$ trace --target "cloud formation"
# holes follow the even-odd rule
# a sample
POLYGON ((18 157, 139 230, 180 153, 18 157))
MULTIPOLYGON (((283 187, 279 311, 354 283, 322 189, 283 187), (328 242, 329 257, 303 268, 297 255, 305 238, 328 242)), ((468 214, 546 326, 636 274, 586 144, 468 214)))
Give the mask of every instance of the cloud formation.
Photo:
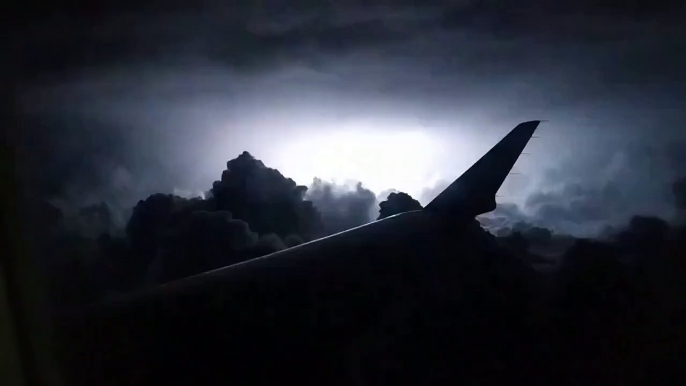
POLYGON ((247 250, 256 246, 262 248, 262 244, 258 245, 258 235, 250 229, 248 223, 240 220, 233 219, 231 213, 226 211, 206 211, 198 210, 190 213, 170 228, 166 230, 156 257, 159 261, 153 263, 154 271, 149 273, 154 281, 160 283, 189 276, 236 263, 244 260, 248 257, 247 250))
MULTIPOLYGON (((678 199, 679 183, 686 168, 686 163, 681 155, 686 148, 682 142, 633 143, 619 147, 611 146, 616 150, 603 153, 580 154, 546 170, 538 180, 524 190, 530 193, 516 203, 507 201, 500 203, 495 211, 482 217, 489 227, 511 227, 513 223, 523 221, 561 233, 593 237, 599 235, 607 226, 618 226, 627 222, 634 214, 651 215, 672 219, 677 216, 678 206, 673 204, 678 199)), ((509 200, 507 196, 500 200, 509 200)))
MULTIPOLYGON (((302 126, 326 131, 323 124, 351 117, 393 117, 393 122, 408 122, 462 147, 445 159, 438 174, 445 178, 470 151, 500 134, 488 129, 466 140, 478 128, 505 127, 525 116, 554 120, 570 131, 555 138, 538 174, 532 175, 527 200, 501 205, 481 223, 499 236, 521 235, 530 246, 513 239, 518 248, 553 243, 563 234, 586 236, 616 234, 636 213, 672 219, 675 205, 683 214, 683 172, 686 168, 683 144, 662 145, 681 134, 684 70, 683 56, 683 25, 675 18, 684 5, 575 1, 558 2, 531 2, 461 1, 405 7, 308 7, 288 10, 269 0, 258 10, 249 6, 196 8, 176 4, 154 16, 143 11, 111 12, 106 19, 95 19, 74 8, 57 18, 35 11, 40 20, 11 33, 10 83, 15 86, 15 134, 24 191, 32 199, 30 219, 42 218, 41 224, 83 223, 93 234, 62 238, 62 246, 80 258, 101 247, 109 262, 97 271, 135 279, 119 281, 113 288, 131 288, 154 262, 163 265, 162 249, 170 266, 168 278, 180 276, 175 263, 192 273, 230 260, 215 259, 212 255, 255 256, 368 222, 376 216, 376 195, 361 184, 349 189, 318 180, 308 190, 245 152, 218 171, 215 166, 245 148, 262 155, 271 155, 277 142, 308 133, 302 126), (255 242, 244 254, 232 255, 214 232, 233 232, 255 242), (177 249, 203 253, 196 266, 174 254, 169 234, 185 235, 188 241, 177 249), (134 204, 126 234, 97 242, 95 233, 118 226, 134 204), (206 198, 192 199, 154 192, 200 191, 211 188, 206 198), (189 226, 206 230, 197 235, 189 226)), ((423 203, 443 189, 441 183, 419 200, 423 203)))
POLYGON ((327 233, 332 234, 368 223, 373 219, 373 215, 377 203, 375 194, 371 191, 363 187, 361 181, 352 186, 338 185, 334 183, 315 178, 312 184, 309 188, 306 196, 320 212, 322 217, 322 221, 327 233))
POLYGON ((305 200, 306 187, 297 185, 293 180, 285 177, 277 170, 269 168, 247 152, 243 152, 236 158, 227 162, 227 168, 222 173, 221 180, 214 182, 210 191, 211 196, 208 200, 213 210, 225 210, 231 212, 234 217, 249 223, 253 230, 261 234, 274 233, 282 237, 292 234, 297 234, 307 238, 312 237, 317 231, 320 219, 319 214, 311 201, 305 200))
POLYGON ((408 194, 401 192, 393 192, 388 195, 387 199, 379 204, 379 215, 377 219, 382 219, 393 215, 410 211, 422 209, 422 205, 408 194))

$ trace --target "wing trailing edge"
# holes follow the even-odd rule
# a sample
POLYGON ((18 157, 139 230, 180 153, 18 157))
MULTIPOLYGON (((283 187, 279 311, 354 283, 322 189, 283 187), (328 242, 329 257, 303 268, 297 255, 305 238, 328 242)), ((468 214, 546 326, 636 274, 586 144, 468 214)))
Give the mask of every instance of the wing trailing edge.
POLYGON ((425 210, 442 217, 472 217, 492 211, 496 208, 495 196, 517 160, 536 130, 541 121, 527 121, 519 124, 497 144, 426 206, 425 210))

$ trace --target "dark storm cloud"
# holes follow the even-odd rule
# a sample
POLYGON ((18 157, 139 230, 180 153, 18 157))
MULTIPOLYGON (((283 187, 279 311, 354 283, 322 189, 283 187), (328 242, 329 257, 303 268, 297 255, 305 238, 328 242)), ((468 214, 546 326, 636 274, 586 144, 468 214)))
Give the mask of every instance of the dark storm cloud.
POLYGON ((27 195, 48 198, 60 198, 78 206, 94 204, 104 200, 114 205, 128 203, 130 197, 147 193, 140 184, 141 176, 157 166, 156 159, 145 153, 140 152, 134 145, 131 137, 119 135, 119 131, 115 129, 116 123, 75 116, 50 114, 39 119, 28 119, 23 131, 15 136, 14 147, 16 152, 18 172, 27 195))
POLYGON ((517 205, 512 203, 498 203, 498 204, 495 210, 485 215, 479 217, 479 221, 484 228, 495 234, 497 234, 501 229, 509 231, 515 227, 517 223, 530 221, 530 217, 523 213, 517 205))
POLYGON ((297 185, 278 171, 268 167, 248 153, 244 152, 236 158, 227 162, 227 168, 222 174, 221 180, 215 181, 207 197, 188 199, 168 194, 154 194, 137 204, 127 225, 126 231, 131 247, 130 254, 134 255, 143 273, 147 272, 149 280, 159 283, 210 270, 260 256, 302 243, 304 237, 309 239, 322 234, 320 224, 320 214, 310 201, 304 200, 306 187, 297 185))
MULTIPOLYGON (((26 131, 18 139, 32 154, 22 154, 23 175, 38 174, 32 160, 54 168, 50 173, 40 173, 48 179, 38 189, 49 197, 69 195, 65 191, 88 192, 96 196, 111 189, 109 179, 114 169, 132 174, 137 186, 150 186, 167 191, 178 177, 198 174, 197 170, 188 170, 188 159, 170 162, 170 154, 178 151, 161 151, 148 145, 163 135, 160 145, 178 142, 179 138, 172 139, 183 120, 176 115, 171 125, 154 118, 192 109, 189 103, 212 108, 217 98, 230 101, 245 80, 222 72, 219 68, 244 69, 252 73, 294 62, 303 57, 314 57, 394 39, 409 29, 404 26, 421 17, 421 12, 344 10, 339 13, 313 6, 279 15, 279 9, 250 9, 244 6, 225 7, 214 6, 210 9, 160 11, 157 15, 149 12, 114 12, 103 18, 88 19, 89 13, 62 13, 25 27, 13 35, 17 54, 12 58, 17 70, 20 106, 32 120, 25 122, 26 131), (185 68, 201 76, 179 75, 185 68), (34 137, 39 137, 45 147, 33 146, 34 137), (209 62, 214 70, 203 73, 209 62), (177 178, 167 178, 168 173, 176 174, 177 178), (171 79, 165 75, 173 67, 171 79)), ((194 139, 186 142, 185 146, 200 147, 194 139)), ((127 198, 131 201, 140 192, 131 192, 127 198)), ((204 152, 187 149, 183 152, 200 153, 204 152)), ((84 197, 69 197, 77 202, 84 197)))
POLYGON ((338 185, 334 183, 315 178, 307 193, 307 199, 311 201, 321 214, 323 223, 327 233, 330 234, 335 233, 368 223, 374 219, 374 214, 377 204, 377 199, 375 194, 371 191, 363 187, 360 181, 352 187, 343 185, 338 185))
POLYGON ((534 211, 534 215, 544 223, 569 222, 579 224, 607 220, 612 216, 628 208, 621 203, 622 194, 617 188, 609 185, 599 190, 585 188, 580 184, 565 184, 560 192, 548 193, 535 193, 527 198, 526 207, 534 211))
MULTIPOLYGON (((643 182, 655 175, 640 159, 653 156, 629 154, 612 159, 623 144, 601 143, 598 138, 621 135, 639 140, 680 132, 683 118, 684 55, 676 55, 684 44, 683 24, 677 21, 682 5, 660 2, 570 1, 532 2, 462 1, 404 6, 359 6, 353 2, 337 6, 305 4, 292 8, 269 0, 258 9, 247 4, 190 6, 181 4, 138 6, 66 11, 21 27, 13 35, 13 64, 22 93, 21 106, 31 118, 24 174, 37 183, 38 196, 69 198, 80 206, 102 202, 133 202, 155 191, 204 190, 209 160, 209 142, 220 142, 200 117, 215 117, 232 105, 243 116, 272 114, 276 104, 266 97, 281 93, 289 100, 313 94, 313 107, 323 95, 334 95, 335 109, 364 115, 379 109, 397 115, 402 110, 435 121, 452 130, 455 121, 476 129, 483 126, 474 116, 498 122, 533 113, 565 123, 575 131, 561 139, 581 138, 571 145, 578 154, 570 162, 552 159, 540 190, 522 210, 550 226, 587 229, 580 223, 627 216, 637 211, 664 214, 665 185, 673 179, 661 176, 654 188, 643 182), (602 165, 626 165, 606 183, 596 180, 597 163, 579 161, 595 156, 602 165), (307 68, 299 74, 273 75, 292 64, 307 68), (290 78, 294 89, 278 90, 290 78), (257 112, 242 108, 257 104, 257 112)), ((242 140, 233 130, 230 142, 242 140)))
POLYGON ((71 255, 77 250, 92 250, 93 258, 103 267, 88 268, 82 273, 91 280, 100 275, 109 279, 101 282, 101 286, 91 288, 93 292, 129 290, 144 283, 161 283, 261 256, 303 243, 303 237, 308 239, 341 231, 370 222, 377 196, 357 183, 353 189, 348 186, 337 185, 316 179, 308 197, 315 201, 303 200, 306 188, 297 185, 274 169, 268 167, 245 151, 228 163, 220 181, 215 182, 207 198, 185 198, 169 194, 157 193, 139 201, 134 208, 123 238, 112 238, 113 230, 110 208, 104 203, 83 208, 70 220, 77 225, 69 227, 70 237, 60 236, 52 242, 63 243, 69 239, 65 254, 56 260, 74 261, 81 265, 80 255, 71 255))
POLYGON ((85 223, 83 227, 94 233, 95 238, 104 232, 108 234, 113 232, 115 225, 112 212, 106 203, 101 203, 99 204, 93 205, 80 208, 79 212, 79 216, 85 223))
POLYGON ((401 192, 391 192, 386 199, 379 204, 379 214, 378 219, 382 219, 393 215, 410 211, 422 209, 422 205, 408 194, 401 192))
POLYGON ((159 262, 153 262, 154 271, 149 273, 156 282, 163 282, 218 268, 245 260, 247 251, 258 243, 258 237, 256 233, 251 231, 248 224, 244 221, 233 219, 231 213, 224 211, 195 211, 177 223, 172 229, 167 231, 158 254, 159 262))
POLYGON ((605 152, 584 152, 571 157, 543 170, 539 180, 530 188, 527 196, 515 204, 506 195, 498 200, 502 201, 494 212, 483 216, 484 224, 491 229, 510 228, 517 222, 524 222, 551 229, 556 232, 576 235, 596 236, 608 226, 620 226, 637 214, 659 216, 673 221, 677 215, 678 190, 674 187, 686 172, 686 164, 682 155, 686 148, 682 142, 668 142, 661 140, 653 143, 612 144, 607 146, 605 152))
POLYGON ((426 11, 409 7, 388 8, 360 7, 303 6, 291 9, 275 6, 277 2, 265 2, 264 6, 234 4, 224 5, 217 3, 186 10, 173 6, 160 7, 156 14, 144 9, 139 12, 114 11, 101 17, 76 10, 70 14, 64 13, 19 30, 14 39, 15 49, 23 54, 15 59, 17 70, 28 76, 46 72, 64 72, 77 71, 85 67, 106 67, 134 61, 159 61, 200 56, 250 71, 272 67, 285 58, 291 60, 313 55, 345 51, 375 44, 391 42, 405 37, 424 24, 426 11))
MULTIPOLYGON (((686 147, 679 146, 683 150, 675 152, 675 143, 663 143, 654 144, 633 144, 626 148, 608 152, 612 156, 605 162, 594 160, 577 160, 574 169, 561 172, 568 181, 562 182, 551 179, 550 186, 556 185, 560 187, 553 194, 558 196, 560 202, 567 202, 573 211, 576 205, 581 216, 589 219, 593 216, 610 219, 614 216, 621 216, 625 219, 633 213, 651 213, 666 217, 673 216, 673 198, 671 188, 674 182, 686 172, 686 163, 679 159, 681 154, 686 147)), ((539 204, 533 196, 527 204, 539 204)))
MULTIPOLYGON (((523 106, 531 103, 532 98, 544 106, 540 114, 574 120, 577 127, 586 123, 603 127, 631 124, 633 133, 640 126, 674 124, 674 118, 683 119, 678 106, 683 102, 684 58, 676 53, 684 41, 684 26, 679 21, 685 6, 672 2, 631 2, 626 4, 612 1, 602 3, 569 1, 557 2, 509 2, 481 1, 450 12, 448 27, 469 31, 474 37, 475 48, 467 50, 470 70, 478 63, 494 80, 504 76, 514 82, 528 82, 531 91, 518 95, 526 95, 525 103, 514 102, 514 106, 523 106), (621 109, 630 107, 645 115, 631 119, 622 116, 621 109), (537 100, 540 95, 547 100, 537 100)), ((662 127, 661 131, 676 132, 677 128, 662 127)), ((465 51, 464 44, 455 49, 465 51)))
POLYGON ((311 201, 305 200, 306 187, 297 185, 292 179, 284 177, 278 170, 267 167, 247 152, 243 152, 236 158, 227 162, 227 168, 222 172, 221 180, 215 181, 210 192, 211 196, 210 203, 215 210, 226 210, 231 212, 234 217, 248 222, 253 230, 261 234, 275 233, 283 237, 293 234, 311 238, 318 230, 319 214, 311 201))
POLYGON ((673 310, 683 309, 684 305, 683 296, 686 292, 686 288, 683 284, 683 276, 686 272, 683 262, 685 248, 684 239, 686 229, 682 226, 670 226, 665 220, 654 217, 636 216, 604 240, 578 240, 563 256, 557 274, 556 280, 559 284, 560 300, 577 309, 600 309, 604 307, 599 302, 610 306, 607 312, 616 313, 615 307, 619 306, 626 310, 645 308, 648 303, 660 302, 662 307, 673 310), (607 294, 599 298, 598 293, 607 294))
MULTIPOLYGON (((536 2, 456 1, 446 5, 437 2, 416 6, 341 4, 337 6, 302 6, 291 9, 280 8, 276 2, 266 2, 261 6, 209 4, 195 9, 161 8, 154 14, 143 9, 139 12, 113 12, 101 18, 87 18, 77 12, 47 19, 41 24, 31 26, 16 35, 16 46, 22 54, 16 58, 18 69, 27 72, 74 70, 84 67, 105 67, 133 61, 160 61, 193 56, 203 56, 248 70, 269 67, 287 60, 315 59, 360 49, 388 46, 426 33, 459 31, 473 33, 484 47, 498 41, 504 42, 503 53, 507 54, 507 44, 513 42, 521 48, 549 50, 553 47, 538 44, 546 39, 555 43, 587 43, 601 49, 622 50, 629 48, 619 40, 640 38, 641 47, 631 46, 631 52, 645 53, 644 49, 658 51, 670 45, 677 35, 665 37, 664 32, 677 32, 680 5, 642 4, 593 4, 589 2, 536 2), (656 46, 653 40, 658 33, 663 33, 660 45, 656 46)), ((665 73, 665 64, 676 70, 681 62, 652 56, 660 62, 651 64, 641 60, 624 56, 623 71, 643 70, 642 66, 662 67, 662 71, 651 71, 650 77, 665 73)), ((530 63, 529 59, 550 60, 548 53, 539 52, 533 55, 522 55, 519 63, 530 63)), ((607 71, 602 74, 610 76, 618 73, 607 71)), ((458 47, 466 43, 454 40, 458 47)), ((598 59, 586 56, 585 61, 598 59)))

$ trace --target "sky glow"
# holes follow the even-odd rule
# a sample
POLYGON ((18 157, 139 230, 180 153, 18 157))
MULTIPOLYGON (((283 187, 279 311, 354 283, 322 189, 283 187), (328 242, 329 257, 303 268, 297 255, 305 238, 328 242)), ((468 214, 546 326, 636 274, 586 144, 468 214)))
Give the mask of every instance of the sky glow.
POLYGON ((284 174, 292 178, 300 184, 309 184, 314 177, 337 182, 362 181, 366 187, 376 192, 392 189, 416 193, 428 186, 432 186, 439 177, 435 167, 443 150, 440 142, 427 133, 417 130, 382 131, 363 125, 359 125, 325 132, 321 134, 302 138, 283 144, 279 150, 280 159, 278 163, 284 174))

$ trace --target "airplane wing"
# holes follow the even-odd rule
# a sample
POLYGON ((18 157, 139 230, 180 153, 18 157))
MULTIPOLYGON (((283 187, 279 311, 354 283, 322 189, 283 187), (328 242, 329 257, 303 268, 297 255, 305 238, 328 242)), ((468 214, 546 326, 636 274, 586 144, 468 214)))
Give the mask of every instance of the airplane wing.
POLYGON ((486 154, 427 205, 424 209, 441 216, 473 217, 494 210, 496 206, 495 197, 497 192, 537 128, 541 121, 528 121, 518 125, 486 154))

